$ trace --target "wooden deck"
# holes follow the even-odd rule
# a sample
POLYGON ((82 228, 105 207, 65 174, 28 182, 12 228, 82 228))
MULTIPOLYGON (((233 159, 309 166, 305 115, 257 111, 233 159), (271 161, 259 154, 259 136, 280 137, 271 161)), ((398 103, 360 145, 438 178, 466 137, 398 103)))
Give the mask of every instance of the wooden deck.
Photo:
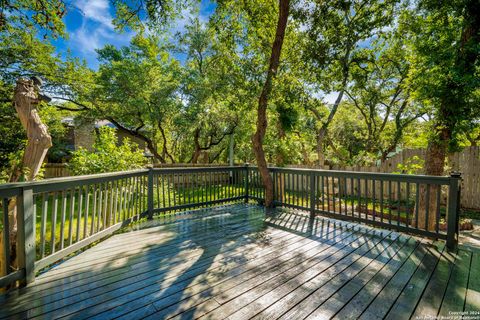
POLYGON ((442 315, 449 316, 451 312, 474 311, 480 312, 480 253, 461 249, 455 254, 447 253, 442 242, 434 243, 394 232, 318 217, 311 221, 306 214, 278 210, 266 216, 262 207, 241 204, 202 210, 169 220, 159 219, 136 226, 136 230, 115 235, 40 275, 33 285, 11 293, 0 304, 0 318, 16 319, 35 318, 54 319, 58 318, 79 319, 141 319, 193 318, 218 319, 317 319, 322 318, 351 319, 374 319, 378 318, 401 319, 442 315))

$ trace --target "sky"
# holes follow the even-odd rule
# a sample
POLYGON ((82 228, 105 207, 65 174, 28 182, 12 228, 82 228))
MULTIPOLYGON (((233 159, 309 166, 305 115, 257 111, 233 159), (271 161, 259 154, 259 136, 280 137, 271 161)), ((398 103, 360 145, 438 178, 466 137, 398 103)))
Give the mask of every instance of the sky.
MULTIPOLYGON (((110 3, 110 0, 79 0, 72 1, 68 8, 67 14, 65 18, 65 23, 68 36, 68 39, 60 39, 53 41, 56 51, 64 57, 66 56, 68 51, 75 57, 85 60, 89 67, 96 70, 99 65, 95 49, 101 48, 107 44, 111 44, 117 47, 128 46, 131 39, 135 34, 132 30, 120 33, 114 30, 112 22, 114 14, 114 10, 110 3)), ((180 14, 180 18, 173 23, 170 32, 174 34, 183 30, 193 15, 188 9, 180 14)), ((209 0, 201 0, 199 14, 200 21, 207 22, 215 8, 215 4, 209 0)), ((338 93, 334 92, 327 94, 320 93, 326 103, 332 104, 335 100, 338 93)), ((182 61, 186 58, 177 52, 176 58, 182 61)))
MULTIPOLYGON (((95 49, 101 48, 108 43, 119 47, 128 45, 131 38, 136 34, 132 31, 126 31, 122 33, 115 31, 112 22, 114 11, 109 0, 78 0, 72 1, 68 8, 67 14, 64 21, 68 35, 68 39, 59 39, 53 42, 57 52, 65 57, 69 49, 73 56, 78 57, 85 60, 88 66, 93 69, 98 69, 97 55, 95 49)), ((186 9, 172 26, 172 34, 178 31, 182 31, 189 20, 194 15, 186 9)), ((200 20, 206 21, 215 8, 214 4, 208 0, 202 0, 200 6, 200 20)))

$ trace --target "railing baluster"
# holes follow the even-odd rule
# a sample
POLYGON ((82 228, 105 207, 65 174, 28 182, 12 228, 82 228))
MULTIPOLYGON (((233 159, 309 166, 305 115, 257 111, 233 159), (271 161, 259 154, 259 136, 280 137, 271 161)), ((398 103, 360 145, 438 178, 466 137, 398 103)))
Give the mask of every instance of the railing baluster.
POLYGON ((42 192, 42 205, 41 216, 40 237, 40 256, 42 259, 45 255, 46 235, 47 213, 48 215, 48 193, 44 192, 43 194, 42 192))
POLYGON ((93 204, 92 212, 91 225, 91 229, 90 234, 93 235, 95 231, 95 227, 97 212, 97 203, 98 189, 98 185, 93 183, 92 205, 93 204))
MULTIPOLYGON (((114 199, 113 218, 113 223, 114 225, 117 224, 117 218, 119 203, 120 199, 119 198, 119 182, 120 184, 121 180, 115 180, 114 184, 115 186, 114 190, 115 190, 114 195, 114 199)), ((152 195, 152 199, 153 201, 153 197, 152 195)))
POLYGON ((426 189, 425 212, 425 230, 430 231, 428 227, 429 226, 430 200, 431 185, 430 184, 426 184, 426 189))
POLYGON ((354 203, 355 195, 355 190, 354 179, 352 176, 350 179, 350 185, 351 189, 350 196, 352 212, 352 217, 356 216, 355 215, 355 207, 354 203))
POLYGON ((67 207, 66 199, 67 195, 65 190, 63 190, 61 194, 62 195, 61 210, 61 217, 60 236, 60 249, 63 249, 64 247, 64 232, 66 217, 66 205, 67 207))
POLYGON ((10 248, 9 229, 10 231, 8 212, 8 205, 9 201, 7 197, 2 199, 3 213, 3 239, 4 251, 4 260, 5 264, 6 274, 9 274, 11 270, 10 252, 10 248))
POLYGON ((102 229, 101 224, 102 223, 104 219, 103 215, 104 209, 104 199, 105 195, 104 190, 104 183, 100 183, 99 186, 98 203, 97 226, 97 232, 98 232, 102 229))
POLYGON ((162 192, 162 204, 163 204, 162 208, 166 208, 166 204, 165 189, 165 174, 162 174, 161 176, 162 192))
POLYGON ((415 211, 415 228, 418 229, 419 211, 419 183, 417 183, 415 184, 416 188, 416 202, 415 211))
POLYGON ((380 182, 380 218, 382 224, 384 220, 384 201, 384 184, 382 179, 380 182))
POLYGON ((365 220, 369 220, 369 202, 368 185, 368 179, 364 179, 364 184, 365 192, 364 190, 365 198, 365 220))
POLYGON ((358 205, 357 203, 358 209, 358 218, 361 218, 362 212, 362 208, 361 191, 361 182, 360 178, 357 178, 357 197, 358 205))
POLYGON ((83 210, 82 205, 83 207, 83 186, 80 186, 78 189, 78 214, 77 218, 76 235, 76 241, 77 243, 80 239, 80 229, 82 217, 83 210))
POLYGON ((392 212, 392 182, 390 179, 388 182, 388 223, 391 224, 392 212))
POLYGON ((90 209, 90 185, 87 184, 85 188, 85 209, 84 226, 83 239, 87 238, 88 236, 88 225, 90 209))
POLYGON ((401 225, 400 224, 401 200, 401 186, 400 181, 397 181, 397 226, 401 225))
POLYGON ((326 176, 326 186, 327 190, 326 194, 327 198, 327 210, 328 212, 332 211, 330 209, 330 201, 331 203, 330 194, 330 176, 326 176))
POLYGON ((109 185, 109 204, 107 216, 107 222, 106 226, 108 227, 112 225, 113 221, 114 196, 115 186, 114 188, 115 181, 112 181, 109 185))
POLYGON ((73 220, 74 216, 75 200, 75 190, 73 187, 70 191, 70 202, 69 217, 69 221, 68 238, 69 246, 72 245, 73 239, 73 220))
POLYGON ((167 179, 167 186, 168 190, 167 188, 168 202, 168 208, 171 208, 171 197, 170 180, 170 176, 172 175, 168 174, 166 175, 167 179))
POLYGON ((440 215, 440 205, 441 191, 441 187, 442 186, 439 185, 435 186, 436 192, 436 216, 435 231, 438 235, 439 231, 440 215))
POLYGON ((322 204, 322 211, 325 211, 325 204, 324 183, 325 178, 323 174, 321 176, 321 188, 322 204))
POLYGON ((374 178, 372 181, 372 210, 373 221, 376 221, 376 181, 374 178))
POLYGON ((407 182, 406 185, 406 222, 406 228, 408 229, 410 226, 410 209, 411 211, 410 202, 410 191, 411 185, 410 187, 410 182, 407 182))

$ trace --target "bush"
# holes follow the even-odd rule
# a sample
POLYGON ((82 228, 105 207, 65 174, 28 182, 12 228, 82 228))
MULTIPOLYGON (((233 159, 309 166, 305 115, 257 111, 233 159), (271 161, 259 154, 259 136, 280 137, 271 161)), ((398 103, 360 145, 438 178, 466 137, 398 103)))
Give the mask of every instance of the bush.
POLYGON ((146 163, 146 159, 142 151, 128 139, 124 139, 123 144, 117 147, 117 136, 115 130, 104 126, 100 130, 96 140, 93 146, 93 151, 89 151, 83 148, 73 152, 72 157, 68 165, 70 172, 75 175, 80 175, 100 173, 129 170, 142 168, 146 163))

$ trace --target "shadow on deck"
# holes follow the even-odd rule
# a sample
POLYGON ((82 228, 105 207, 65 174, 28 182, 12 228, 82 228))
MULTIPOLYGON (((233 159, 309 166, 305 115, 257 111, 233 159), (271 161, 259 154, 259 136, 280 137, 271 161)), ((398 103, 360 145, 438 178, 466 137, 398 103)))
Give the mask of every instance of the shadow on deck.
POLYGON ((335 318, 339 319, 380 318, 402 319, 452 314, 449 312, 480 311, 480 253, 463 249, 448 254, 442 242, 430 242, 394 232, 320 217, 311 220, 307 214, 287 210, 276 210, 266 214, 262 207, 240 204, 188 212, 179 216, 162 218, 136 225, 123 233, 115 235, 39 276, 33 285, 13 292, 1 303, 0 318, 34 318, 109 319, 113 318, 132 319, 146 318, 159 319, 175 318, 188 319, 201 317, 215 319, 274 319, 335 318))

